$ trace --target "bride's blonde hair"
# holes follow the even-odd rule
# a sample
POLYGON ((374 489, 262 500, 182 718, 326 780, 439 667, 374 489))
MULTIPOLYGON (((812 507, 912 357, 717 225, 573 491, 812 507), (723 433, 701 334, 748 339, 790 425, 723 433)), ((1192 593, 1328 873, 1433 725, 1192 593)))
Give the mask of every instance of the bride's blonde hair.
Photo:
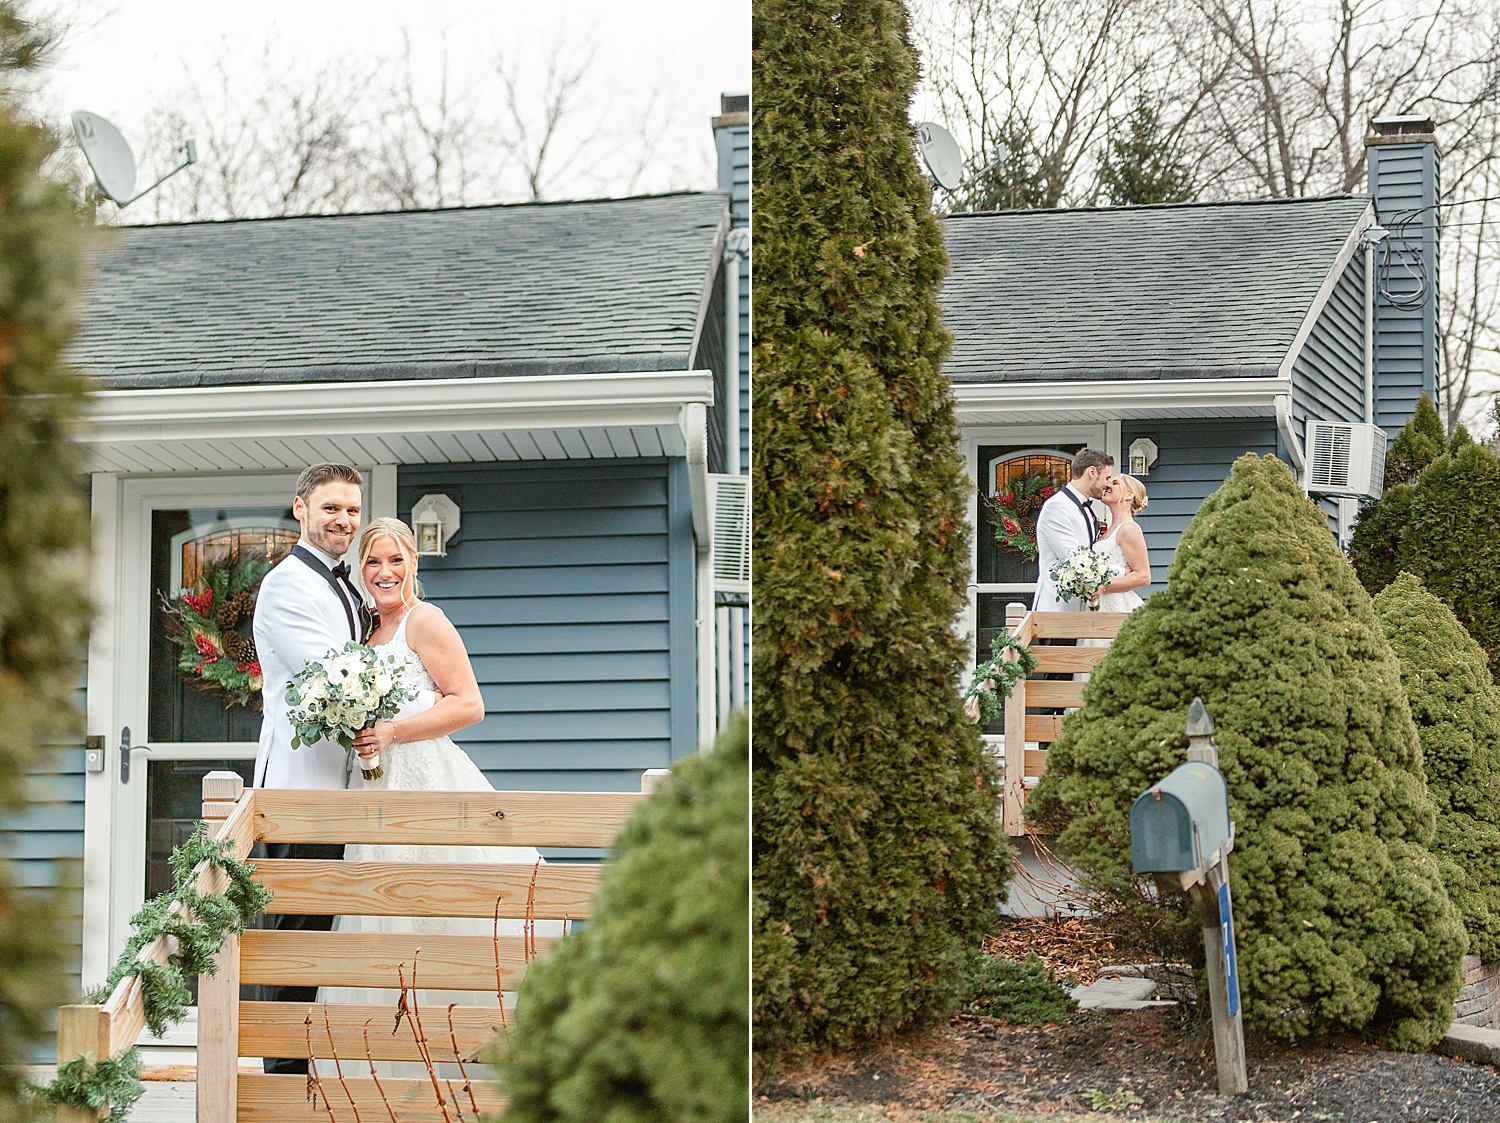
POLYGON ((1132 512, 1137 513, 1147 508, 1148 499, 1145 487, 1137 478, 1122 473, 1119 478, 1128 486, 1133 496, 1132 512))
POLYGON ((421 599, 422 589, 417 577, 418 567, 417 544, 412 530, 401 520, 389 517, 380 517, 371 521, 361 533, 358 553, 361 575, 376 542, 385 537, 394 541, 405 564, 406 572, 401 591, 403 605, 409 609, 421 599))

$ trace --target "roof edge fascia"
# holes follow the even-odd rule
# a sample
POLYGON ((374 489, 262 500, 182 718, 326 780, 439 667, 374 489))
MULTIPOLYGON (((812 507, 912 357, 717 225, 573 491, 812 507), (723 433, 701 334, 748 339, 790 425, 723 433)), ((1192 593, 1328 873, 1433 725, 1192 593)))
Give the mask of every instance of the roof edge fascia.
POLYGON ((1039 412, 1055 414, 1057 420, 1095 420, 1104 415, 1133 419, 1161 416, 1224 416, 1228 410, 1255 416, 1274 416, 1276 399, 1290 394, 1289 376, 1187 379, 1146 379, 1042 382, 954 383, 953 390, 958 418, 962 424, 966 414, 984 414, 989 422, 1008 413, 1029 421, 1039 412))
POLYGON ((1333 263, 1325 275, 1310 305, 1288 350, 1278 366, 1278 377, 1290 378, 1292 369, 1313 329, 1327 304, 1342 274, 1351 262, 1365 231, 1375 224, 1374 204, 1372 199, 1347 235, 1333 263))
POLYGON ((660 372, 351 382, 284 383, 260 385, 101 390, 90 393, 91 415, 80 440, 91 445, 170 440, 244 440, 259 437, 427 433, 593 425, 676 424, 683 405, 713 403, 713 373, 707 370, 677 370, 660 372))

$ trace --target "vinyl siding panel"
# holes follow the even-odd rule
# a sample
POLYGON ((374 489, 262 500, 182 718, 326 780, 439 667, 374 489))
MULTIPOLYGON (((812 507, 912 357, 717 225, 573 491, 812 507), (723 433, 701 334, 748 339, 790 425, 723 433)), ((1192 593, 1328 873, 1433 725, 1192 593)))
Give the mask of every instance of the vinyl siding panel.
POLYGON ((1292 368, 1293 414, 1298 424, 1299 436, 1306 441, 1306 420, 1364 421, 1364 254, 1357 254, 1341 274, 1292 368))
MULTIPOLYGON (((1377 207, 1377 221, 1391 231, 1376 257, 1403 251, 1420 255, 1427 275, 1427 299, 1414 309, 1395 308, 1386 298, 1376 297, 1377 420, 1392 437, 1414 413, 1416 402, 1423 392, 1435 398, 1437 365, 1436 298, 1439 283, 1437 241, 1439 211, 1431 209, 1440 197, 1440 162, 1434 145, 1426 143, 1371 146, 1367 151, 1368 183, 1377 207), (1399 226, 1404 216, 1412 219, 1403 232, 1399 226)), ((1414 296, 1421 287, 1417 278, 1397 261, 1377 273, 1383 290, 1401 296, 1414 296)))
POLYGON ((1277 454, 1277 436, 1274 421, 1263 418, 1122 423, 1122 448, 1143 435, 1157 442, 1160 458, 1143 480, 1149 496, 1148 508, 1136 516, 1146 538, 1153 576, 1152 592, 1165 587, 1167 570, 1179 541, 1204 499, 1219 487, 1227 477, 1234 460, 1248 451, 1264 456, 1277 454))
POLYGON ((421 494, 445 492, 462 506, 462 526, 446 557, 422 559, 421 575, 426 598, 442 608, 458 627, 471 656, 486 707, 486 719, 454 736, 498 789, 637 790, 642 769, 664 766, 695 747, 691 514, 683 461, 665 459, 554 464, 422 466, 399 471, 398 502, 403 519, 421 494))

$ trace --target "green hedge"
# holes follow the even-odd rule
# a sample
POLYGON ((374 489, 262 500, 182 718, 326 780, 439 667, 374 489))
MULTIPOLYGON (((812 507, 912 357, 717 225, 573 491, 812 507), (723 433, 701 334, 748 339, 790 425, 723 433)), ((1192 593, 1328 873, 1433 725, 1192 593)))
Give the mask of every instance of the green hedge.
MULTIPOLYGON (((1400 667, 1375 617, 1369 598, 1336 546, 1325 519, 1280 461, 1248 455, 1237 460, 1226 483, 1204 502, 1181 541, 1168 572, 1168 585, 1129 618, 1086 691, 1084 708, 1066 721, 1031 808, 1063 829, 1059 843, 1101 888, 1128 896, 1130 873, 1128 811, 1135 796, 1184 760, 1186 709, 1199 694, 1217 723, 1219 752, 1238 835, 1231 866, 1246 1026, 1288 1040, 1321 1031, 1361 1031, 1402 1049, 1429 1049, 1450 1022, 1466 937, 1430 849, 1436 812, 1423 780, 1420 748, 1400 680, 1400 667)), ((1163 900, 1190 925, 1180 893, 1163 900)))
POLYGON ((1006 881, 1008 850, 997 819, 999 777, 975 729, 962 716, 958 691, 968 652, 950 626, 963 608, 970 561, 965 512, 969 494, 949 385, 940 369, 949 341, 935 301, 948 265, 926 182, 916 163, 908 107, 919 72, 904 5, 890 0, 755 0, 753 12, 756 256, 753 478, 756 600, 754 641, 755 1037, 758 1061, 772 1067, 808 1049, 834 1048, 947 1013, 961 1001, 968 950, 992 921, 1006 881))
POLYGON ((1373 600, 1377 617, 1400 661, 1402 681, 1418 731, 1429 792, 1438 812, 1432 849, 1469 935, 1469 951, 1491 961, 1500 958, 1500 691, 1496 691, 1485 653, 1444 603, 1425 589, 1415 576, 1403 572, 1373 600))
POLYGON ((748 734, 742 716, 727 730, 712 753, 675 762, 670 782, 632 816, 613 849, 590 921, 529 972, 521 987, 514 1030, 500 1058, 500 1080, 511 1098, 502 1119, 510 1123, 740 1123, 749 1113, 749 935, 748 734))

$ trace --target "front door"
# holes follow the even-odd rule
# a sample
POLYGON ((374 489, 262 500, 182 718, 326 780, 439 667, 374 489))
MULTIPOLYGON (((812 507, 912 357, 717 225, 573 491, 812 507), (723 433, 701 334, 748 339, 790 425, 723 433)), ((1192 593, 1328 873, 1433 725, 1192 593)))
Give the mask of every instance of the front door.
POLYGON ((146 899, 171 888, 170 852, 189 836, 200 816, 202 777, 211 770, 236 770, 250 783, 261 723, 258 671, 253 649, 251 602, 265 570, 286 555, 299 536, 289 505, 296 477, 262 477, 140 479, 123 481, 116 683, 120 750, 110 762, 114 806, 110 920, 112 955, 128 936, 130 918, 146 899))

